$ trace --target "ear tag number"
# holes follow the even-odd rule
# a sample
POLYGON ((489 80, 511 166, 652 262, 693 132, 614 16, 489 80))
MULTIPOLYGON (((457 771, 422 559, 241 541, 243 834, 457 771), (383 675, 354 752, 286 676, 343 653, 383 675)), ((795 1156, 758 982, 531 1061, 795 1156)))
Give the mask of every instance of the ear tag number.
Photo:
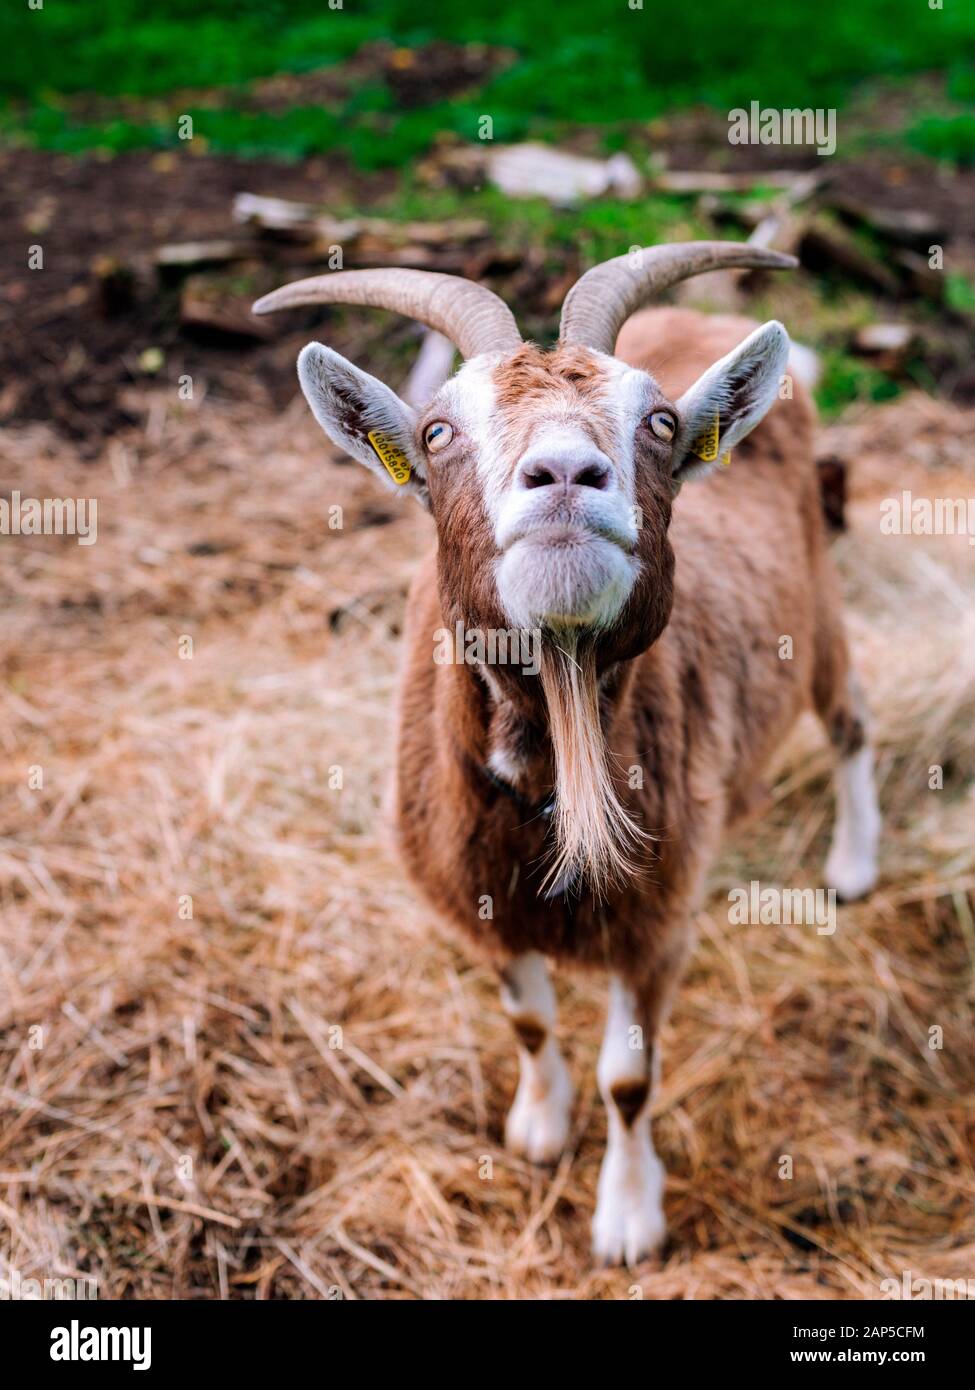
POLYGON ((718 458, 719 448, 719 412, 715 411, 713 423, 704 430, 694 441, 691 446, 692 452, 704 462, 713 462, 718 458))
POLYGON ((383 431, 369 431, 367 437, 378 457, 395 483, 401 486, 410 480, 411 466, 407 457, 399 447, 383 431))

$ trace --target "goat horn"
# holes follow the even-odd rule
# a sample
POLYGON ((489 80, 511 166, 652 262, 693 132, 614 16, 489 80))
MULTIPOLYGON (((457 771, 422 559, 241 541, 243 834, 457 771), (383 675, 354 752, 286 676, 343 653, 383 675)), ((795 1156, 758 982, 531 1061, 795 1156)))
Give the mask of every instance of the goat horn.
POLYGON ((704 272, 732 267, 782 269, 793 268, 799 264, 794 257, 750 244, 702 241, 683 244, 663 244, 630 252, 592 267, 575 284, 566 296, 561 313, 560 340, 565 343, 575 343, 609 354, 613 354, 618 333, 628 317, 654 296, 677 282, 704 272))
POLYGON ((412 269, 388 268, 339 272, 307 278, 282 287, 257 300, 252 311, 261 314, 292 307, 322 303, 348 303, 391 310, 424 323, 447 336, 466 359, 488 352, 513 351, 523 342, 510 308, 492 291, 461 277, 412 269))

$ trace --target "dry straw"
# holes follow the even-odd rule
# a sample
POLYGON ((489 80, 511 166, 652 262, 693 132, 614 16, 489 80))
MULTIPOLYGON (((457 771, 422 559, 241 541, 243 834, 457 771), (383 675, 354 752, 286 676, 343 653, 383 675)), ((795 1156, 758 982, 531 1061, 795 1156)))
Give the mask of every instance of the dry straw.
POLYGON ((727 849, 699 923, 700 946, 668 1031, 655 1128, 670 1177, 666 1200, 673 1242, 660 1265, 631 1272, 593 1270, 586 1248, 605 1122, 593 1083, 604 990, 601 980, 563 975, 561 1029, 581 1092, 569 1154, 553 1172, 508 1158, 499 1140, 516 1073, 513 1048, 488 974, 438 931, 390 858, 381 815, 400 624, 408 578, 430 535, 426 519, 333 460, 299 406, 282 420, 216 404, 181 416, 155 402, 151 436, 127 435, 89 467, 40 430, 2 436, 5 488, 98 497, 98 542, 0 540, 3 619, 0 745, 0 1276, 95 1275, 103 1298, 624 1298, 796 1298, 874 1298, 884 1277, 975 1275, 972 983, 975 960, 975 550, 964 541, 879 536, 877 499, 898 488, 965 496, 973 490, 973 416, 914 398, 836 428, 827 446, 857 455, 850 535, 838 542, 854 640, 876 717, 886 829, 882 885, 866 904, 841 909, 835 936, 802 927, 728 926, 727 888, 743 881, 818 884, 831 816, 824 749, 812 725, 800 729, 776 777, 773 810, 727 849), (929 790, 929 766, 944 766, 944 790, 929 790), (343 530, 328 529, 333 504, 344 506, 343 530), (29 767, 43 768, 43 789, 28 788, 29 767))

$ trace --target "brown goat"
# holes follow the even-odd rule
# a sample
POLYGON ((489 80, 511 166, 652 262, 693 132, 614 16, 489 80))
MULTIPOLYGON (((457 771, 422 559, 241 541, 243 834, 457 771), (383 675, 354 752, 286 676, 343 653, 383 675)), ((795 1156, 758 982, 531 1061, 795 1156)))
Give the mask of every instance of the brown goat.
POLYGON ((789 344, 783 328, 668 308, 629 314, 663 284, 717 264, 782 264, 782 259, 747 248, 702 244, 643 252, 650 266, 625 257, 589 272, 565 302, 562 343, 550 352, 520 342, 504 306, 471 297, 459 326, 444 309, 443 276, 410 305, 374 281, 337 292, 338 275, 282 290, 260 307, 343 297, 400 308, 454 336, 469 360, 417 417, 385 387, 318 344, 305 348, 298 371, 312 410, 330 435, 381 474, 383 465, 433 513, 439 544, 418 570, 409 598, 395 790, 396 823, 403 863, 423 896, 495 964, 519 1044, 521 1079, 505 1132, 509 1146, 538 1162, 555 1160, 567 1137, 573 1089, 555 1038, 555 1001, 545 957, 608 969, 611 1002, 597 1074, 610 1125, 593 1226, 594 1254, 609 1262, 640 1260, 664 1239, 663 1172, 650 1137, 650 1100, 659 1065, 657 1037, 692 946, 694 914, 725 829, 760 807, 762 771, 802 710, 815 708, 839 754, 838 819, 826 879, 845 898, 872 887, 879 827, 863 713, 851 682, 836 580, 827 552, 812 445, 815 415, 803 385, 786 373, 789 344), (507 637, 504 657, 484 638, 507 637), (734 445, 733 467, 717 466, 734 445))

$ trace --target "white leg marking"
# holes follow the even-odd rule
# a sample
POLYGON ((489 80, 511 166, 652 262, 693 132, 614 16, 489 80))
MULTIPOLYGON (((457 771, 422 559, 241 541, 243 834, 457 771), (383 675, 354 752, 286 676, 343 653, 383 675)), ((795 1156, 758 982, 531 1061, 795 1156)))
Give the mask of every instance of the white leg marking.
POLYGON ((665 1173, 653 1147, 650 1125, 650 1088, 658 1065, 647 1056, 655 1040, 643 1037, 634 995, 615 975, 611 980, 606 1028, 597 1071, 599 1087, 608 1111, 608 1144, 600 1174, 592 1233, 594 1255, 604 1263, 634 1265, 657 1249, 666 1237, 666 1226, 662 1203, 665 1173))
POLYGON ((556 999, 543 955, 530 952, 515 958, 505 971, 501 991, 502 1006, 514 1025, 519 1042, 520 1079, 515 1098, 506 1122, 505 1137, 507 1147, 537 1163, 554 1162, 563 1151, 569 1135, 573 1090, 569 1073, 554 1036, 556 1016, 556 999))
POLYGON ((862 897, 872 889, 877 879, 877 851, 881 822, 873 776, 873 756, 871 748, 865 744, 858 752, 840 761, 835 776, 837 811, 833 838, 825 867, 826 885, 835 889, 839 897, 848 901, 862 897))

